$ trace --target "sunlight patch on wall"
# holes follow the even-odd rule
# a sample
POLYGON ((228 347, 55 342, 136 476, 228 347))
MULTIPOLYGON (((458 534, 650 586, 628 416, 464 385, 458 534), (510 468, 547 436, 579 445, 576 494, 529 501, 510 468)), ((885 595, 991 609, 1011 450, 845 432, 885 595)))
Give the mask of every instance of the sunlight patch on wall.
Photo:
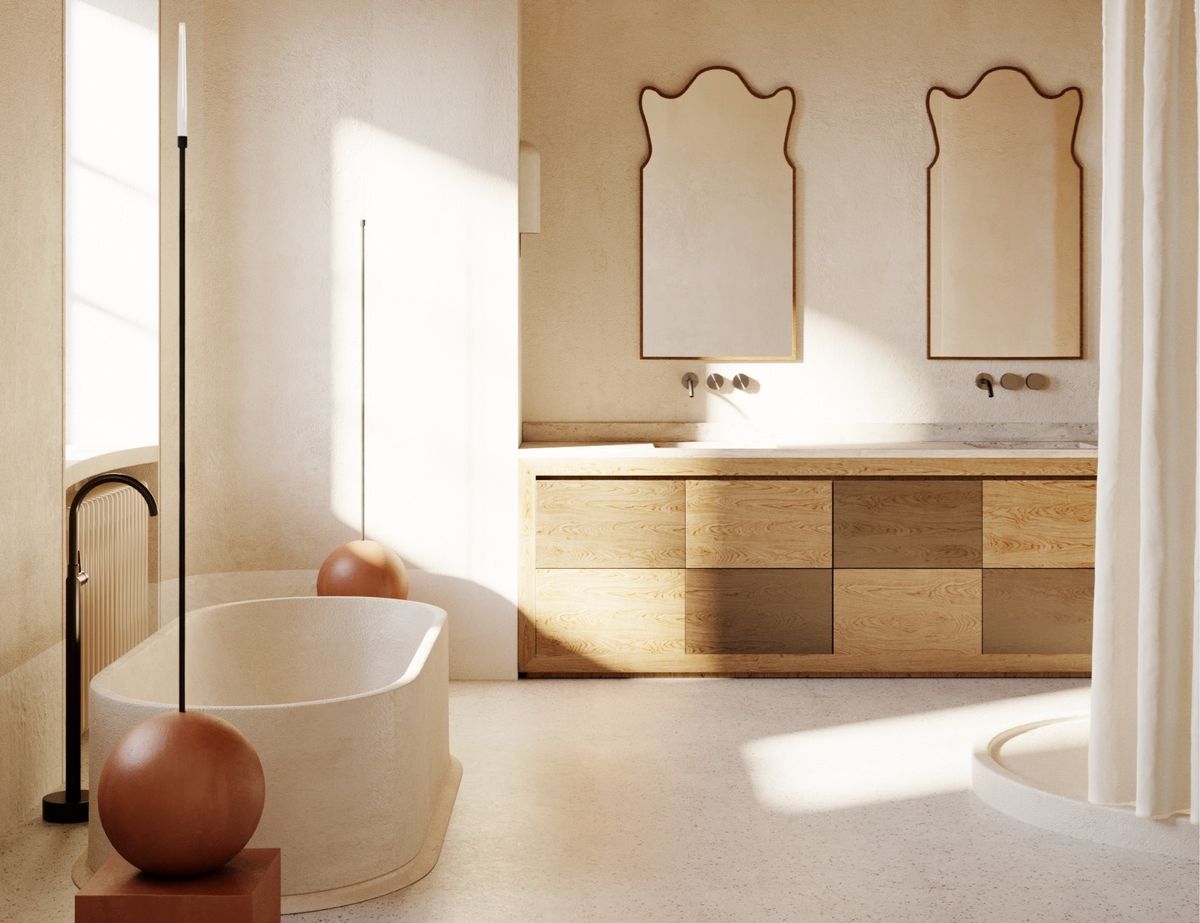
POLYGON ((408 562, 420 568, 453 574, 475 571, 493 556, 479 523, 489 516, 478 498, 516 490, 508 481, 512 458, 496 461, 494 446, 517 443, 512 420, 489 412, 497 388, 515 391, 515 369, 503 375, 492 374, 498 345, 512 339, 513 318, 491 309, 495 290, 515 289, 516 183, 359 120, 343 119, 333 138, 334 205, 333 252, 334 298, 331 335, 333 414, 331 507, 340 520, 357 527, 359 516, 359 220, 366 217, 366 448, 367 534, 394 547, 408 562), (511 254, 489 243, 511 230, 511 254))
POLYGON ((66 217, 65 270, 66 302, 66 439, 73 452, 89 453, 158 443, 158 58, 157 3, 146 0, 68 0, 66 11, 66 217))

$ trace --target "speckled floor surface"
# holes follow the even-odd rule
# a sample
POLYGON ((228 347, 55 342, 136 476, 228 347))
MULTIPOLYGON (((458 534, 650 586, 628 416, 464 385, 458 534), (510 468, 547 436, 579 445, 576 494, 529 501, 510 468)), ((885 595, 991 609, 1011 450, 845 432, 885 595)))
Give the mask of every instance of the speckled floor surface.
MULTIPOLYGON (((1086 709, 1086 684, 1065 680, 620 680, 452 684, 452 747, 466 771, 439 865, 429 876, 402 892, 360 905, 293 917, 299 923, 383 923, 387 921, 820 921, 954 923, 985 921, 1193 923, 1198 920, 1196 864, 1091 844, 1038 830, 994 812, 969 793, 970 745, 1012 724, 1086 709)), ((0 840, 0 920, 38 923, 71 920, 70 864, 84 847, 84 830, 52 828, 34 820, 0 840)))

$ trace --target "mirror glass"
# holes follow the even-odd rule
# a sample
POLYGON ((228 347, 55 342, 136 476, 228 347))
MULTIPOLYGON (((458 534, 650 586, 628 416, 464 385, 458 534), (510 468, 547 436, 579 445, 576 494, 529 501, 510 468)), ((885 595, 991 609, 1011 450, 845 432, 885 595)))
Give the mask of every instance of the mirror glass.
POLYGON ((1082 277, 1082 168, 1074 155, 1074 141, 1082 104, 1081 91, 1073 86, 1054 96, 1045 95, 1024 71, 1006 66, 988 71, 961 97, 937 86, 926 97, 938 152, 928 171, 928 354, 930 358, 1077 358, 1081 356, 1082 277))
POLYGON ((754 91, 739 73, 727 68, 701 70, 680 93, 669 95, 649 87, 641 92, 641 108, 650 149, 642 168, 642 358, 791 359, 796 357, 795 267, 795 170, 785 150, 796 101, 792 90, 784 86, 765 96, 754 91))

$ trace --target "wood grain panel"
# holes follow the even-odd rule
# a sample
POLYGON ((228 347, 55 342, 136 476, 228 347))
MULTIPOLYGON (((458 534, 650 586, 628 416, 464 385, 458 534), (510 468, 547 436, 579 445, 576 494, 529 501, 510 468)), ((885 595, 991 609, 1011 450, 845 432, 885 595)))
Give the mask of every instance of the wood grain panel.
POLYGON ((1089 654, 1091 650, 1094 571, 1090 569, 992 569, 983 571, 983 653, 1000 653, 1089 654))
POLYGON ((518 576, 518 670, 523 671, 536 656, 535 593, 535 556, 536 544, 534 532, 537 478, 527 466, 520 466, 518 500, 521 519, 518 576))
POLYGON ((689 480, 686 484, 686 563, 689 568, 777 568, 782 567, 827 568, 832 566, 832 481, 738 479, 734 480, 689 480))
POLYGON ((834 486, 835 568, 979 567, 981 563, 981 482, 976 480, 838 480, 834 486))
POLYGON ((690 654, 733 653, 832 653, 832 575, 830 570, 802 569, 757 569, 690 569, 685 572, 685 650, 690 654))
POLYGON ((981 654, 981 572, 977 570, 891 569, 846 569, 834 571, 834 650, 837 655, 878 654, 916 652, 955 654, 981 654))
POLYGON ((968 654, 939 651, 894 651, 872 654, 688 654, 681 651, 673 654, 623 654, 600 664, 596 660, 574 655, 535 658, 526 665, 525 675, 554 676, 585 675, 608 676, 648 675, 823 676, 1061 676, 1087 677, 1090 672, 1090 656, 1085 654, 968 654))
POLYGON ((536 491, 536 567, 657 568, 683 567, 685 558, 684 507, 685 488, 683 479, 604 479, 570 480, 538 480, 536 491))
POLYGON ((984 567, 1074 568, 1090 568, 1094 566, 1095 516, 1096 493, 1095 482, 1088 480, 998 480, 985 483, 983 493, 984 567))
POLYGON ((620 666, 628 656, 650 657, 684 653, 684 572, 680 569, 542 569, 536 573, 536 658, 567 656, 589 659, 598 671, 620 666))

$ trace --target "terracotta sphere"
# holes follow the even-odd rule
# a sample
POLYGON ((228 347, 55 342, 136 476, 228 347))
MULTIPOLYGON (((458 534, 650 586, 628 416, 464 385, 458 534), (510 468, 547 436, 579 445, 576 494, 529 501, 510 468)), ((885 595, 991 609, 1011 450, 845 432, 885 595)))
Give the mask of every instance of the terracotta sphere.
POLYGON ((347 543, 334 550, 323 563, 317 576, 317 593, 321 596, 364 596, 406 599, 409 591, 409 580, 404 564, 397 554, 378 542, 366 540, 347 543))
POLYGON ((243 849, 259 824, 265 800, 265 780, 259 757, 245 737, 226 721, 198 712, 168 712, 140 722, 115 745, 102 768, 96 799, 103 828, 116 851, 134 866, 152 874, 179 878, 199 876, 220 868, 243 849))

